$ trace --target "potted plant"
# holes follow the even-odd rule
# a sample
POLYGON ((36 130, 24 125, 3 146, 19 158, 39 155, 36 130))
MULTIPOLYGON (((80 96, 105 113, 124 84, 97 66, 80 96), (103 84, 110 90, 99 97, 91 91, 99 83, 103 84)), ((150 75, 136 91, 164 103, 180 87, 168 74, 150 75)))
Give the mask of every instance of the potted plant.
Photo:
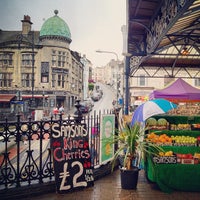
POLYGON ((120 168, 121 176, 121 185, 123 189, 136 189, 137 185, 138 178, 138 174, 140 169, 140 165, 141 159, 145 154, 158 154, 159 151, 163 151, 162 148, 157 145, 152 143, 145 139, 145 128, 144 128, 138 123, 136 123, 132 126, 127 123, 126 122, 124 126, 120 128, 117 135, 115 135, 112 139, 111 143, 118 144, 118 147, 113 157, 112 162, 112 169, 113 169, 115 165, 115 161, 120 158, 121 162, 122 163, 120 168))

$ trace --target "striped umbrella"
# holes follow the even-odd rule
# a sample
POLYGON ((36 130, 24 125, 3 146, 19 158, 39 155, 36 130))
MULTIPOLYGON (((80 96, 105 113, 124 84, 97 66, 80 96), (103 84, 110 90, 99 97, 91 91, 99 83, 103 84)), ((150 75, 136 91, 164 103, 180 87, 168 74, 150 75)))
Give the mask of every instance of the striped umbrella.
POLYGON ((153 99, 155 100, 150 100, 137 107, 135 111, 134 112, 131 123, 132 126, 135 122, 143 122, 150 117, 158 114, 162 114, 167 112, 173 109, 177 108, 177 105, 167 100, 163 99, 153 99))

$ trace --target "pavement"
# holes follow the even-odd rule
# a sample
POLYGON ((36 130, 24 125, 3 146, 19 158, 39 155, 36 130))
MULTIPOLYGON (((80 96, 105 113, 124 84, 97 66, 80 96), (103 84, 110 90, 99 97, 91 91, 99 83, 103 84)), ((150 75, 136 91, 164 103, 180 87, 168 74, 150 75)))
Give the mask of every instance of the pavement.
POLYGON ((139 171, 139 177, 138 182, 137 189, 133 190, 129 190, 121 189, 120 174, 119 170, 115 170, 114 172, 99 179, 95 181, 93 187, 89 187, 79 191, 62 194, 58 194, 55 192, 50 193, 41 195, 35 197, 29 196, 24 199, 29 200, 200 200, 200 192, 193 192, 175 191, 169 194, 163 192, 158 188, 156 184, 148 182, 146 178, 144 170, 139 171))

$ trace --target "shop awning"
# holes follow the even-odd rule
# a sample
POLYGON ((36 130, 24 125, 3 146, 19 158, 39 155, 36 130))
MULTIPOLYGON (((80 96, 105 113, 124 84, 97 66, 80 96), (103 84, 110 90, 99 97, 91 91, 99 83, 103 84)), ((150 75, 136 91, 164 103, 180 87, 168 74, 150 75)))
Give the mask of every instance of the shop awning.
POLYGON ((0 94, 0 102, 10 102, 15 96, 16 95, 10 94, 0 94))

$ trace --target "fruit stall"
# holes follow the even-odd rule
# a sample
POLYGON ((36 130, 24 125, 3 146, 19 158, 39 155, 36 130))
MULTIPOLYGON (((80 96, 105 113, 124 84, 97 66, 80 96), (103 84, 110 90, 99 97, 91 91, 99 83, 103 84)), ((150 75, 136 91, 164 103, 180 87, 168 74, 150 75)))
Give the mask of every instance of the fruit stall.
POLYGON ((200 191, 200 125, 200 116, 179 116, 160 115, 149 118, 146 122, 146 126, 148 127, 148 131, 146 139, 150 142, 158 144, 162 149, 159 153, 151 157, 147 156, 145 161, 145 165, 146 175, 148 180, 157 184, 162 191, 167 192, 172 192, 173 190, 192 191, 200 191))

